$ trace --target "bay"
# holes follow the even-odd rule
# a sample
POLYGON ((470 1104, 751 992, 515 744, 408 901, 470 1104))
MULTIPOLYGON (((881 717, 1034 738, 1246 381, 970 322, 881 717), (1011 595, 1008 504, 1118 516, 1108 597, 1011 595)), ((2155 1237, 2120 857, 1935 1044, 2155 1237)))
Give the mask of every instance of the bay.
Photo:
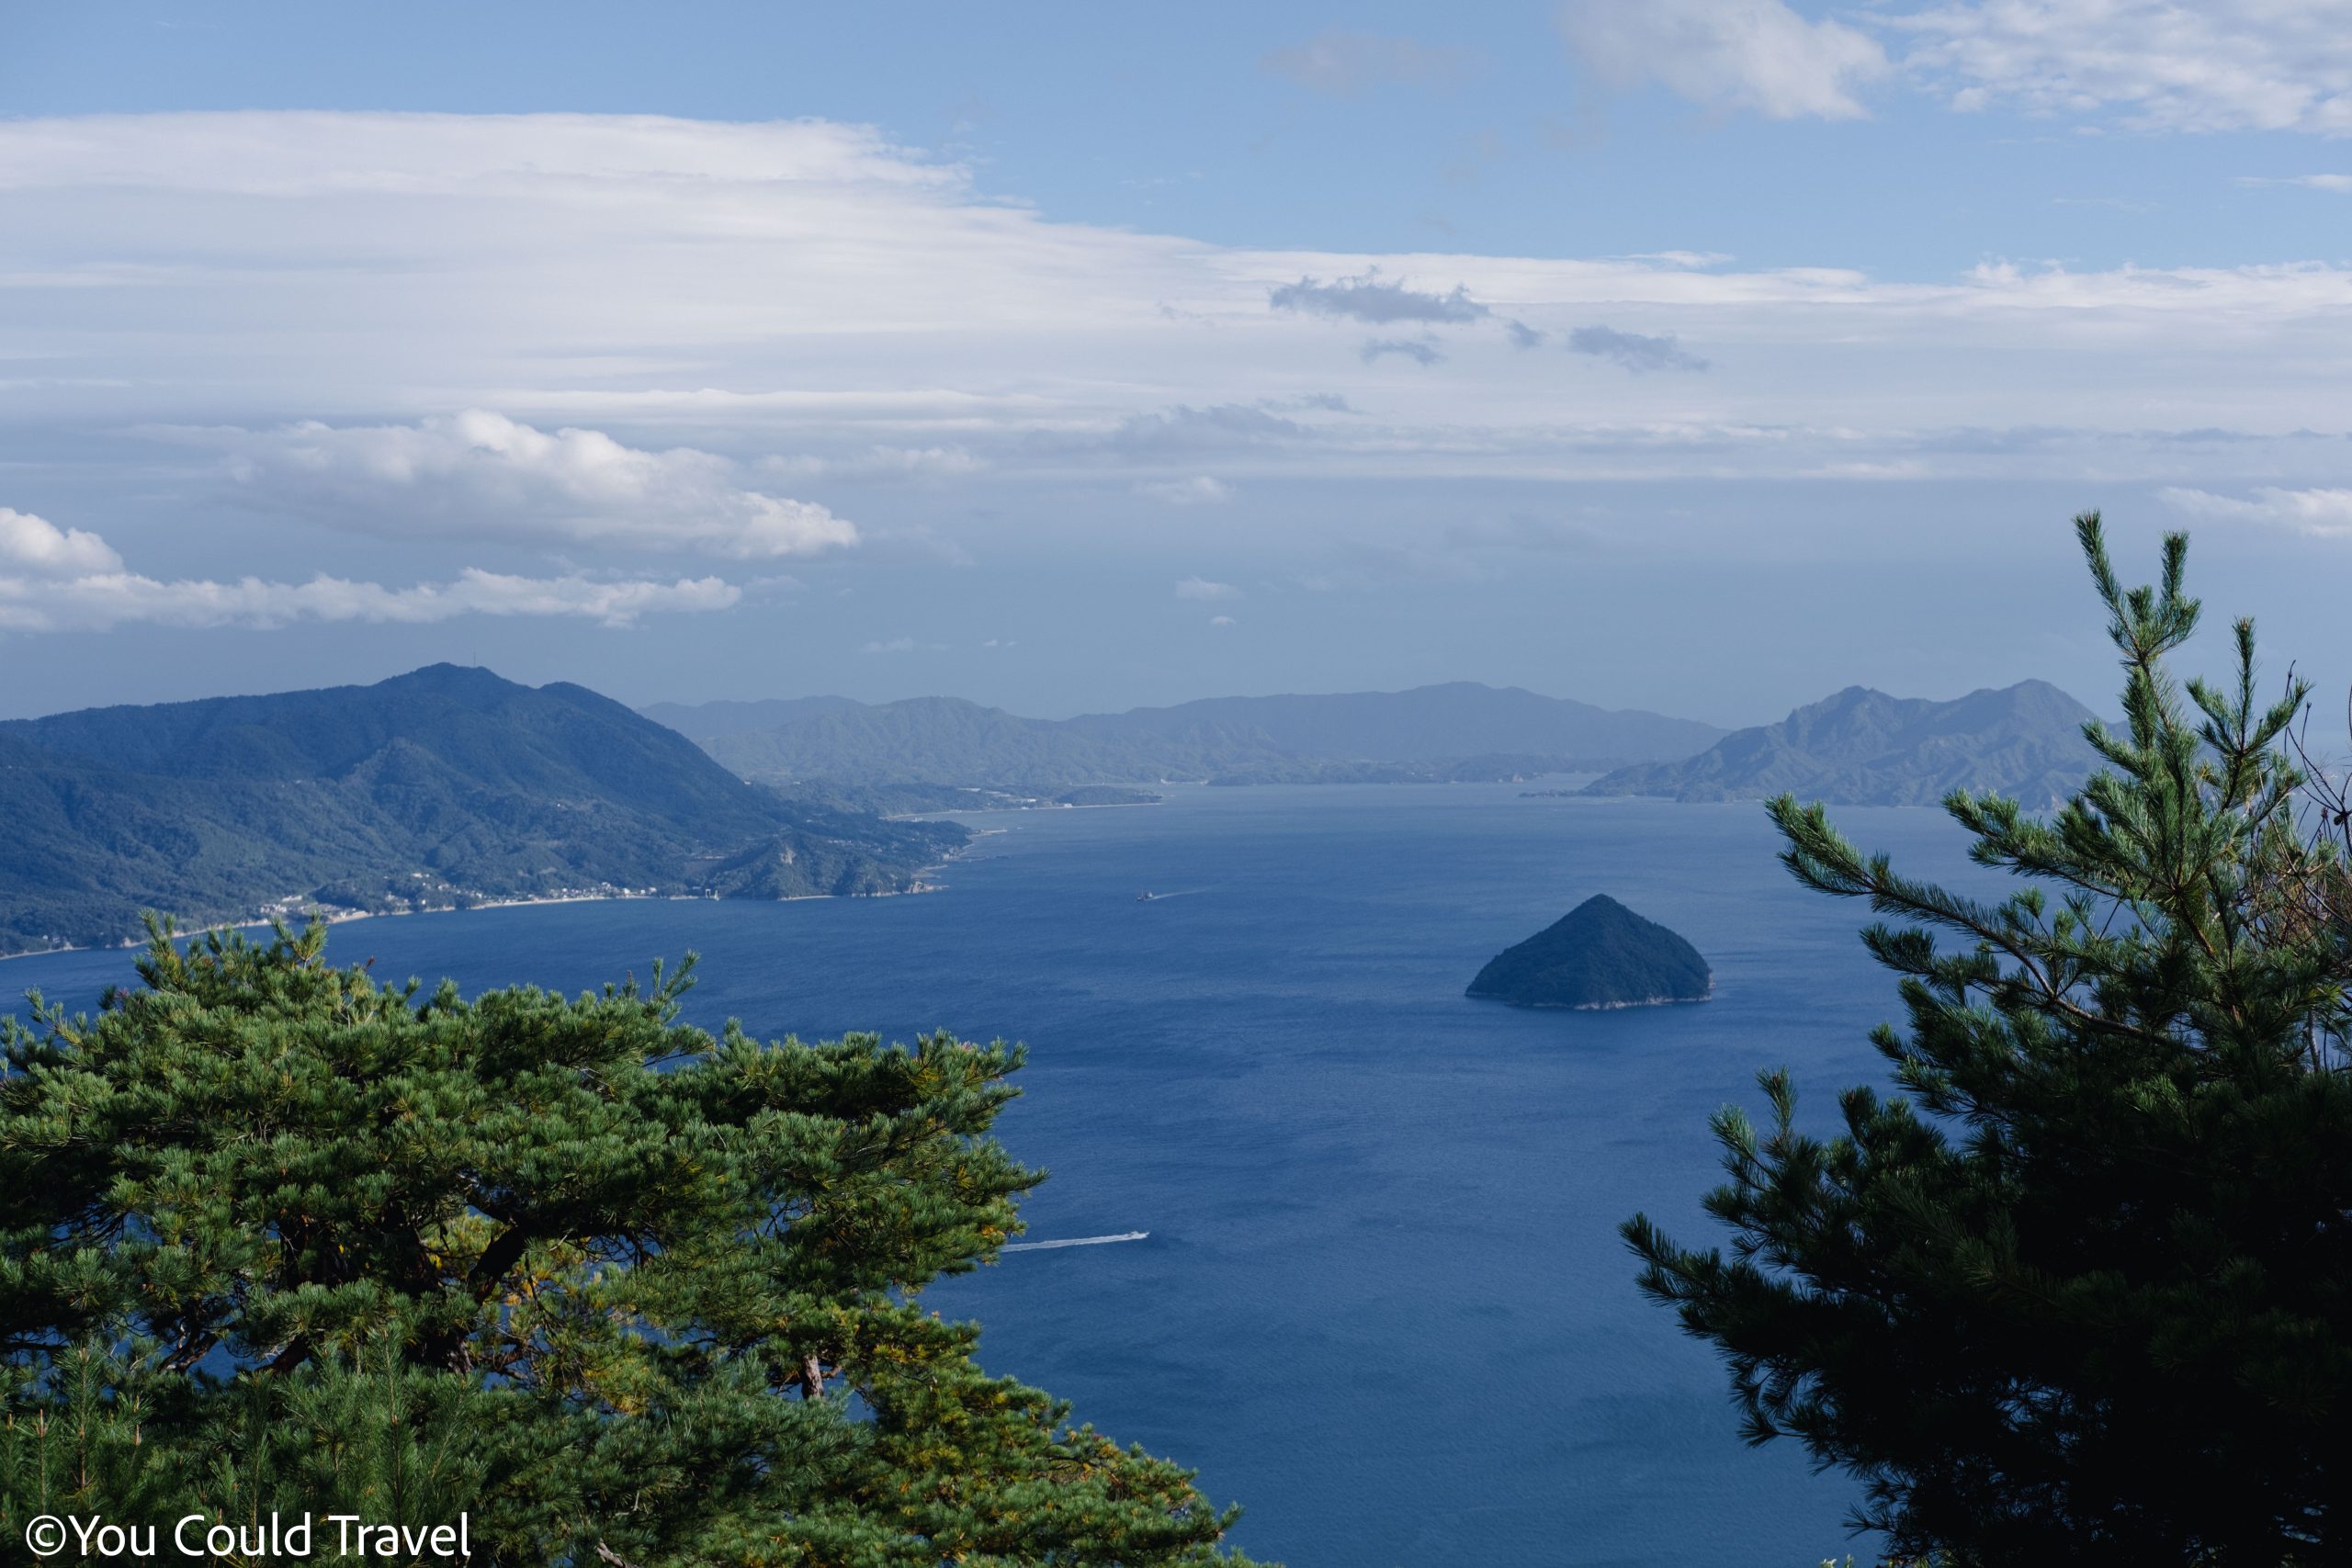
MULTIPOLYGON (((1891 980, 1860 950, 1861 907, 1805 893, 1773 860, 1777 843, 1759 807, 1523 797, 1516 785, 1176 788, 1162 806, 972 817, 987 834, 931 896, 775 904, 624 900, 352 922, 334 931, 330 957, 479 988, 524 981, 575 991, 695 949, 702 962, 688 1016, 712 1027, 732 1016, 761 1035, 951 1031, 1025 1041, 1031 1059, 999 1134, 1019 1158, 1054 1173, 1026 1204, 1030 1243, 1147 1234, 1140 1239, 1024 1250, 928 1292, 938 1311, 983 1322, 982 1361, 1073 1401, 1078 1419, 1196 1467, 1208 1494, 1247 1507, 1235 1543, 1299 1568, 1521 1563, 1679 1568, 1694 1562, 1803 1566, 1871 1547, 1846 1535, 1852 1483, 1813 1472, 1793 1444, 1742 1445, 1720 1363, 1638 1293, 1616 1224, 1643 1209, 1683 1240, 1713 1239, 1698 1201, 1721 1176, 1705 1118, 1726 1100, 1758 1106, 1757 1070, 1791 1067, 1811 1127, 1833 1126, 1837 1089, 1886 1076, 1865 1032, 1897 1010, 1891 980), (1686 935, 1714 966, 1714 1000, 1594 1014, 1519 1010, 1462 997, 1480 964, 1600 892, 1686 935)), ((1851 809, 1836 815, 1853 838, 1914 871, 1970 882, 1959 832, 1938 812, 1851 809)), ((128 953, 87 951, 0 963, 0 987, 79 1006, 130 976, 128 953)))

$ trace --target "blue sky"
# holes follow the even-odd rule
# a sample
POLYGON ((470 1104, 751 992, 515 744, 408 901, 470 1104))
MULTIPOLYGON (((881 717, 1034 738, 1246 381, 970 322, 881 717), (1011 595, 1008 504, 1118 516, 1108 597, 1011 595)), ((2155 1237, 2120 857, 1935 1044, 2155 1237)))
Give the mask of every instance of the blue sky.
POLYGON ((2214 611, 2259 613, 2271 661, 2352 678, 2338 628, 2351 536, 2352 3, 1951 0, 1830 7, 1761 0, 1575 0, 1553 6, 1294 7, 278 5, 0 6, 0 713, 372 678, 445 657, 628 699, 948 692, 1046 714, 1240 691, 1360 688, 1465 678, 1746 723, 1856 681, 1934 696, 2039 674, 2101 701, 2109 674, 2063 524, 2098 504, 2143 561, 2161 529, 2187 525, 2214 611))

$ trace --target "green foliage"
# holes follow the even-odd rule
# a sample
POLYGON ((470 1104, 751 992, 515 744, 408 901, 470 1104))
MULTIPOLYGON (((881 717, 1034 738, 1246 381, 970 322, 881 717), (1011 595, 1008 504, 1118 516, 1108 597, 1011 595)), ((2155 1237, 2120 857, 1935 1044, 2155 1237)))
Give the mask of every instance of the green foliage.
POLYGON ((1768 1124, 1728 1108, 1714 1120, 1730 1179, 1705 1204, 1735 1235, 1730 1253, 1680 1249, 1641 1216, 1625 1226, 1647 1292, 1725 1353, 1751 1440, 1793 1434, 1821 1463, 1858 1474, 1870 1499, 1857 1522, 1888 1530, 1894 1551, 1958 1565, 2019 1562, 2275 1564, 2344 1561, 2352 1539, 2352 1081, 2345 1059, 2352 939, 2326 824, 2297 817, 2305 780, 2285 748, 2307 689, 2292 679, 2276 703, 2256 697, 2252 623, 2238 622, 2231 682, 2175 684, 2165 661, 2196 627, 2199 605, 2182 592, 2186 539, 2167 538, 2160 586, 2125 591, 2115 579, 2095 514, 2076 525, 2125 671, 2125 732, 2086 727, 2106 766, 2050 820, 2028 819, 2012 800, 1959 793, 1946 800, 1979 863, 2035 884, 1991 905, 1905 877, 1841 838, 1820 807, 1773 801, 1790 869, 1809 886, 1871 902, 1868 949, 1898 975, 1909 1028, 1873 1035, 1904 1094, 1843 1093, 1843 1134, 1825 1140, 1800 1132, 1786 1073, 1767 1074, 1768 1124))
POLYGON ((216 932, 179 949, 159 927, 138 967, 143 987, 112 993, 94 1019, 37 1006, 38 1031, 11 1024, 0 1089, 0 1367, 11 1416, 0 1437, 0 1536, 43 1511, 166 1521, 195 1510, 230 1520, 341 1511, 422 1525, 469 1515, 477 1563, 661 1568, 1211 1563, 1232 1514, 1205 1505, 1180 1469, 1069 1424, 1067 1406, 972 1363, 977 1331, 920 1309, 923 1285, 986 1260, 1018 1225, 1015 1199, 1038 1181, 988 1135, 1021 1054, 937 1035, 888 1049, 874 1036, 758 1043, 731 1025, 718 1040, 676 1021, 687 970, 569 999, 527 987, 463 999, 453 986, 390 987, 322 962, 323 927, 260 942, 216 932))

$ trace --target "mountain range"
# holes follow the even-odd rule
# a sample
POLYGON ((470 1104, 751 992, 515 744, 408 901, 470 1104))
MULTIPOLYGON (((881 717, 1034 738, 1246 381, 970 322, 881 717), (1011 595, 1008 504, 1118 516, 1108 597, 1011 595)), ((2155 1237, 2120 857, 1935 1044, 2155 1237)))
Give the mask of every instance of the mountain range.
POLYGON ((2079 730, 2092 713, 2057 688, 2035 680, 1942 703, 1851 687, 1771 725, 1727 733, 1704 724, 1463 682, 1397 693, 1227 698, 1045 721, 943 696, 870 705, 841 697, 657 706, 639 714, 578 685, 522 686, 481 670, 438 664, 371 685, 83 711, 0 725, 0 953, 124 941, 149 908, 198 922, 279 914, 442 908, 492 900, 630 893, 767 898, 901 892, 969 837, 954 824, 885 819, 874 813, 1022 803, 1093 804, 1142 797, 1093 786, 1171 779, 1225 784, 1498 778, 1609 769, 1582 793, 1716 802, 1790 793, 1841 804, 1925 805, 1957 788, 1996 789, 2039 807, 2064 796, 2097 763, 2079 730))
POLYGON ((1615 711, 1520 690, 1456 682, 1402 692, 1222 698, 1057 720, 1026 718, 956 698, 925 697, 870 705, 838 697, 648 707, 645 716, 679 730, 742 777, 790 786, 818 781, 840 784, 916 783, 1033 789, 1081 784, 1183 781, 1237 784, 1394 777, 1510 777, 1544 772, 1597 772, 1624 763, 1687 757, 1724 736, 1716 727, 1636 710, 1615 711))
POLYGON ((901 891, 968 837, 954 825, 892 822, 792 803, 734 776, 678 734, 579 685, 523 686, 481 670, 440 664, 368 686, 78 711, 0 726, 0 953, 124 941, 150 908, 199 922, 305 909, 388 911, 503 899, 632 892, 769 898, 901 891))
POLYGON ((2044 682, 2029 680, 2003 689, 1981 689, 1949 702, 1899 698, 1859 685, 1798 709, 1776 724, 1735 731, 1691 758, 1619 768, 1587 786, 1582 793, 1601 795, 1662 795, 1684 802, 1766 798, 1784 792, 1837 805, 1932 805, 1955 789, 1996 790, 2036 808, 2062 800, 2085 780, 2098 760, 2080 731, 2096 715, 2062 690, 2044 682))

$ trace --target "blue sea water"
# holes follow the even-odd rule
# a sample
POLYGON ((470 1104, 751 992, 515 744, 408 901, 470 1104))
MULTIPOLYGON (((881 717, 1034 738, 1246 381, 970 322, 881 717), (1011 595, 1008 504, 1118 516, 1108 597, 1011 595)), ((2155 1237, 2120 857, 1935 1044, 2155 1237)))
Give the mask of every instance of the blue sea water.
MULTIPOLYGON (((642 901, 513 908, 354 923, 334 931, 330 955, 480 988, 524 980, 573 991, 693 949, 703 956, 689 1016, 767 1035, 948 1030, 1027 1042, 1026 1092, 999 1125, 1014 1155, 1054 1174, 1026 1204, 1031 1241, 1148 1231, 1144 1241, 1025 1251, 929 1292, 933 1306, 984 1322, 983 1362, 1073 1400, 1079 1419, 1195 1467, 1209 1495, 1246 1506, 1235 1543, 1297 1568, 1544 1563, 1613 1568, 1811 1564, 1871 1547, 1845 1534, 1853 1487, 1788 1444, 1742 1445, 1719 1362, 1637 1293, 1617 1223, 1643 1209, 1687 1242, 1711 1236, 1698 1200, 1721 1176, 1705 1118, 1726 1100, 1756 1105, 1758 1068, 1792 1068, 1812 1125, 1830 1125, 1836 1088, 1885 1077, 1864 1032, 1896 1011, 1892 985, 1855 940, 1862 908, 1804 892, 1774 862, 1776 840, 1759 807, 1532 797, 1509 784, 1177 789, 1163 806, 974 817, 989 834, 930 897, 779 904, 642 901), (1520 1010, 1462 997, 1481 963, 1600 891, 1688 936, 1713 964, 1717 994, 1709 1004, 1592 1013, 1520 1010)), ((1910 869, 1968 881, 1959 833, 1939 812, 1849 809, 1840 825, 1910 869)), ((78 952, 0 964, 0 987, 77 1004, 130 976, 126 953, 78 952)))

